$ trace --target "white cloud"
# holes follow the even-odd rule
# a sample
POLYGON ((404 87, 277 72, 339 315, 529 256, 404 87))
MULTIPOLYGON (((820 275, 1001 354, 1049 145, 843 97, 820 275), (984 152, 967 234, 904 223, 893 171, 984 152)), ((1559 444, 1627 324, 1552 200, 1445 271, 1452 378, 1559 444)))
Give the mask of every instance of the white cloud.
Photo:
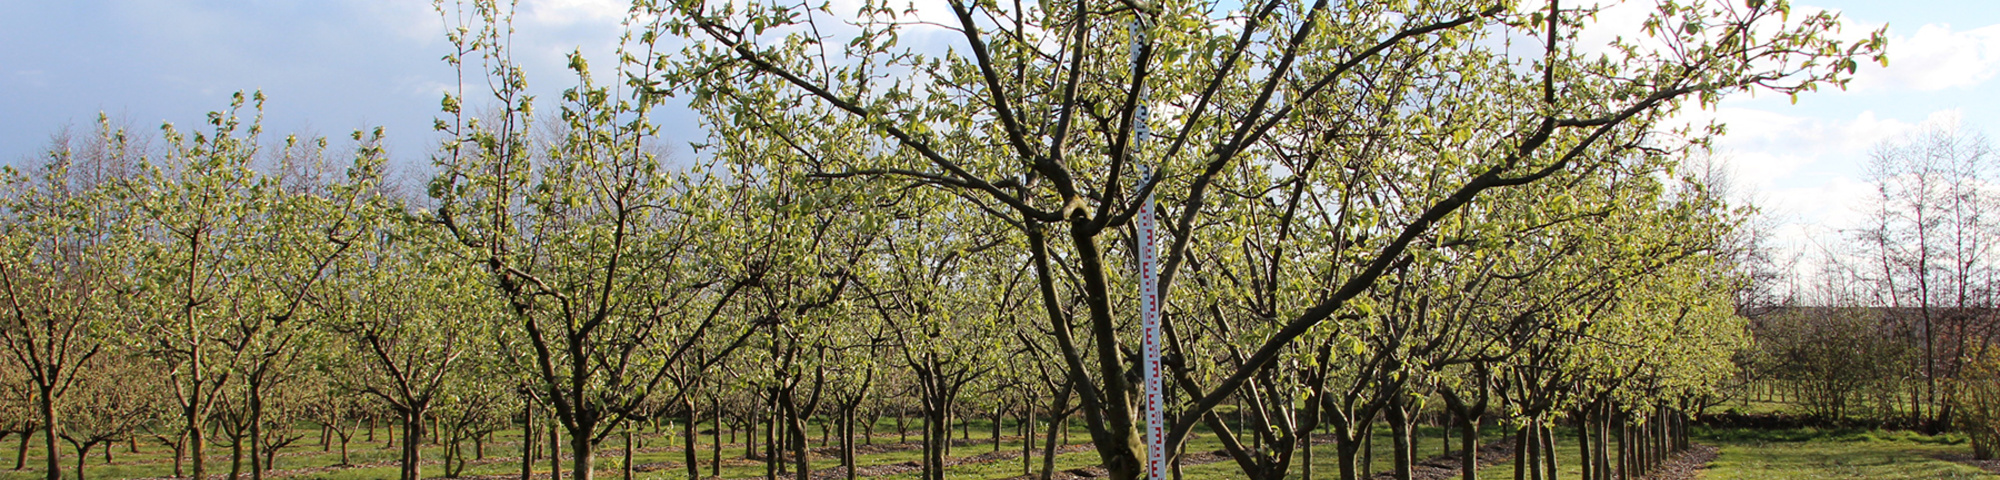
MULTIPOLYGON (((1726 124, 1728 133, 1717 140, 1718 159, 1747 197, 1739 200, 1753 202, 1778 223, 1771 239, 1781 256, 1800 255, 1815 259, 1823 251, 1839 249, 1848 237, 1846 232, 1864 225, 1868 203, 1875 190, 1867 178, 1866 167, 1871 149, 1879 143, 1903 137, 1927 125, 1951 125, 1962 112, 1955 110, 1938 110, 1917 121, 1882 117, 1870 110, 1847 118, 1810 117, 1725 105, 1713 111, 1689 111, 1676 120, 1698 124, 1713 120, 1726 124)), ((1799 265, 1805 269, 1794 273, 1811 277, 1810 265, 1799 265)))
POLYGON ((2000 74, 2000 23, 1956 32, 1950 24, 1926 24, 1916 29, 1915 34, 1903 36, 1892 26, 1887 48, 1890 64, 1885 68, 1875 64, 1861 69, 1851 87, 1856 90, 1906 90, 1929 91, 1977 85, 2000 74))

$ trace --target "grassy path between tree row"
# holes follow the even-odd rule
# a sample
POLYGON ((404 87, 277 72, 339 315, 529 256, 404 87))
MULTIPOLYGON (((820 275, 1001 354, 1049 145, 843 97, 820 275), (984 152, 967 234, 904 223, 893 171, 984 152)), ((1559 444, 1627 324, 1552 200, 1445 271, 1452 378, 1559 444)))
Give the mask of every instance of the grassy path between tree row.
MULTIPOLYGON (((1924 436, 1906 432, 1726 429, 1697 431, 1696 442, 1715 447, 1716 456, 1659 478, 1663 480, 1922 479, 2000 479, 1999 475, 1966 463, 1971 449, 1958 436, 1924 436)), ((280 455, 276 473, 266 478, 349 480, 394 478, 394 451, 356 441, 351 466, 334 466, 339 455, 320 452, 316 445, 292 448, 280 455)), ((1038 472, 1042 463, 1040 445, 1024 471, 1020 437, 1002 436, 998 451, 987 437, 975 433, 972 439, 955 439, 947 478, 988 480, 1038 478, 1022 472, 1038 472)), ((859 448, 860 476, 874 480, 903 480, 917 477, 920 450, 916 441, 898 442, 894 434, 876 436, 876 445, 859 448)), ((91 479, 158 478, 170 473, 164 450, 156 446, 135 456, 120 447, 114 464, 104 465, 95 453, 88 468, 91 479)), ((1187 447, 1191 453, 1182 464, 1185 480, 1233 479, 1242 477, 1234 462, 1215 452, 1220 447, 1211 436, 1197 436, 1187 447)), ((662 438, 650 436, 633 455, 638 479, 686 479, 679 447, 661 443, 662 438)), ((518 479, 518 434, 510 431, 503 441, 487 445, 487 458, 466 468, 468 478, 518 479)), ((710 477, 709 445, 702 444, 700 454, 705 478, 762 479, 765 464, 743 457, 742 445, 725 445, 720 477, 710 477)), ((1439 455, 1438 430, 1422 428, 1424 457, 1415 476, 1422 479, 1457 478, 1457 458, 1439 455)), ((1511 445, 1489 428, 1482 457, 1481 479, 1513 479, 1511 445)), ((1063 447, 1055 459, 1058 480, 1100 473, 1095 452, 1086 444, 1063 447)), ((1337 478, 1337 467, 1330 438, 1321 437, 1312 460, 1315 480, 1337 478)), ((846 477, 838 466, 837 449, 816 449, 812 463, 817 480, 836 480, 846 477)), ((1576 439, 1558 434, 1559 478, 1576 478, 1576 439)), ((614 437, 600 453, 599 478, 618 479, 622 454, 614 437)), ((37 449, 31 449, 30 469, 0 472, 0 480, 39 479, 37 449)), ((1387 431, 1377 433, 1373 470, 1381 472, 1389 467, 1387 431)), ((440 456, 427 448, 426 476, 441 476, 440 456)), ((227 474, 227 456, 212 457, 211 472, 227 474)), ((534 470, 547 479, 548 462, 543 458, 534 470)), ((1290 478, 1302 478, 1300 464, 1290 478)), ((12 455, 11 440, 2 453, 12 455)), ((1994 461, 1987 468, 2000 469, 1994 461)))

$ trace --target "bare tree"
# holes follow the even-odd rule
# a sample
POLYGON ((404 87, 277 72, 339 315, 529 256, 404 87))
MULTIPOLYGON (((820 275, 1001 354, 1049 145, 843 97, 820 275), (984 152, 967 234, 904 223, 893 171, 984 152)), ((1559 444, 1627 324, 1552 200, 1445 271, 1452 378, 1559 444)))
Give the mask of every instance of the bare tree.
POLYGON ((1917 410, 1917 416, 1940 426, 1950 419, 1949 407, 1940 403, 1939 380, 1951 378, 1957 369, 1967 342, 1989 342, 1994 334, 1990 317, 1994 296, 1988 281, 1994 274, 1994 244, 1989 238, 2000 226, 2000 218, 1987 213, 1997 200, 1992 189, 1995 155, 1987 137, 1955 124, 1932 124, 1911 135, 1879 144, 1870 154, 1869 177, 1876 188, 1869 225, 1857 232, 1857 241, 1872 263, 1867 273, 1874 284, 1879 303, 1910 314, 1915 340, 1922 348, 1918 368, 1926 386, 1919 403, 1930 411, 1917 410))

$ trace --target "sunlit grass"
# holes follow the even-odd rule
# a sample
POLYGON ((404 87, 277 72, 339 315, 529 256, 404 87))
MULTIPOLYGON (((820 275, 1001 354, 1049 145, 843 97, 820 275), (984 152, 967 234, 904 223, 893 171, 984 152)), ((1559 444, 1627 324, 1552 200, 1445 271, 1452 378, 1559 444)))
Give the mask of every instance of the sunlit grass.
POLYGON ((1942 454, 1969 454, 1969 448, 1961 437, 1951 435, 1928 436, 1905 432, 1861 431, 1825 431, 1813 429, 1765 430, 1724 430, 1704 434, 1709 443, 1722 447, 1720 454, 1702 478, 1709 480, 1872 479, 1947 479, 2000 478, 1973 467, 1936 458, 1942 454))

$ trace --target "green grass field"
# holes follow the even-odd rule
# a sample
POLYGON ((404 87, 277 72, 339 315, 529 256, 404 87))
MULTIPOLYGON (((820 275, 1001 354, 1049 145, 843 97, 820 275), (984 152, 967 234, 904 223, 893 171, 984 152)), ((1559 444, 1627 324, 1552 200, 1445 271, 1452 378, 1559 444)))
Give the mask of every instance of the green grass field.
POLYGON ((1905 432, 1859 431, 1823 431, 1810 429, 1772 431, 1734 430, 1708 432, 1702 441, 1721 447, 1721 453, 1702 478, 1715 480, 1869 479, 1987 479, 2000 477, 1974 467, 1937 458, 1947 454, 1968 455, 1971 449, 1962 438, 1954 435, 1926 436, 1905 432))
MULTIPOLYGON (((1696 442, 1720 447, 1720 455, 1701 478, 1718 480, 1857 479, 1943 479, 2000 478, 1973 467, 1937 458, 1970 453, 1963 439, 1952 435, 1924 436, 1905 432, 1729 429, 1697 431, 1696 442)), ((390 448, 384 432, 378 431, 376 442, 367 442, 364 433, 349 445, 351 466, 331 468, 340 462, 337 445, 322 450, 315 436, 281 452, 273 469, 279 478, 353 480, 395 478, 396 449, 390 448)), ((948 468, 947 478, 996 479, 1012 477, 1041 468, 1040 447, 1027 471, 1018 455, 991 461, 990 424, 975 423, 971 431, 974 444, 955 446, 950 455, 965 462, 948 468)), ((168 448, 141 442, 139 453, 129 452, 130 444, 117 444, 108 464, 99 449, 87 460, 86 474, 90 479, 154 478, 172 475, 168 448)), ((642 470, 672 464, 671 468, 640 472, 638 479, 685 479, 679 448, 665 446, 680 441, 647 434, 633 460, 642 470)), ((502 432, 486 449, 488 460, 468 466, 466 476, 518 476, 519 432, 502 432)), ((893 449, 898 437, 885 425, 874 439, 881 451, 860 456, 863 468, 918 461, 921 455, 915 444, 893 449)), ((17 436, 0 443, 0 480, 40 479, 41 438, 30 443, 27 468, 12 471, 17 436)), ((765 464, 744 458, 742 445, 724 445, 721 477, 727 479, 763 478, 765 464)), ((1242 476, 1232 461, 1184 466, 1186 479, 1230 479, 1242 476)), ((1576 438, 1559 431, 1557 441, 1561 478, 1576 478, 1576 438)), ((597 464, 600 478, 620 478, 622 441, 613 436, 597 464)), ((1313 460, 1314 479, 1338 477, 1332 445, 1320 445, 1313 460)), ((1059 471, 1096 465, 1095 451, 1083 450, 1058 454, 1055 465, 1059 471)), ((1420 428, 1419 457, 1441 454, 1441 430, 1420 428)), ((1377 431, 1373 471, 1390 469, 1387 431, 1377 431)), ((210 449, 210 473, 227 474, 230 467, 228 448, 210 449)), ((1482 469, 1482 478, 1513 478, 1511 460, 1482 469)), ((1190 443, 1189 452, 1204 452, 1221 448, 1212 436, 1199 436, 1190 443)), ((704 478, 711 472, 709 437, 703 435, 699 451, 704 478)), ((1005 437, 997 451, 1018 454, 1022 446, 1019 438, 1005 437)), ((837 458, 815 458, 811 465, 817 470, 838 467, 837 458)), ((443 459, 441 447, 426 447, 426 459, 433 462, 443 459)), ((435 463, 425 466, 426 477, 441 477, 445 469, 435 463)), ((901 480, 916 478, 915 471, 870 478, 901 480)), ((65 456, 63 474, 73 479, 74 456, 65 456)), ((1087 441, 1079 426, 1071 432, 1071 443, 1087 441)), ((1499 429, 1488 429, 1484 435, 1488 442, 1502 438, 1499 429)), ((546 473, 551 466, 544 457, 534 471, 546 473)), ((1302 468, 1295 466, 1293 478, 1302 478, 1302 468)), ((1002 425, 1011 434, 1012 424, 1002 425)))
MULTIPOLYGON (((1906 432, 1860 431, 1854 430, 1827 431, 1814 429, 1766 430, 1731 429, 1720 430, 1697 429, 1695 442, 1719 447, 1720 455, 1701 475, 1703 480, 1934 479, 1995 479, 2000 477, 1970 466, 1937 458, 1946 455, 1969 455, 1970 449, 1962 437, 1951 435, 1927 436, 1906 432)), ((1576 437, 1559 433, 1557 444, 1560 478, 1578 478, 1576 437)), ((1481 471, 1482 478, 1512 478, 1513 461, 1493 465, 1481 471)))
MULTIPOLYGON (((387 427, 377 431, 375 441, 366 441, 366 433, 358 433, 349 445, 349 467, 328 468, 341 464, 337 444, 321 448, 315 428, 295 446, 282 450, 271 470, 280 478, 352 480, 395 478, 397 451, 387 440, 387 427)), ((171 450, 161 445, 141 441, 138 454, 131 452, 129 443, 114 445, 110 462, 104 459, 102 447, 92 450, 84 471, 89 479, 152 478, 172 476, 171 450)), ((642 470, 665 462, 673 465, 668 469, 639 472, 638 479, 681 479, 686 477, 680 463, 679 437, 668 439, 643 432, 642 442, 632 461, 642 470)), ((504 431, 486 446, 487 462, 474 462, 464 471, 466 476, 519 475, 520 431, 504 431)), ((1035 456, 1026 471, 1019 455, 992 461, 973 461, 948 467, 948 478, 989 479, 1006 478, 1041 469, 1039 436, 1035 456)), ((914 442, 893 449, 899 438, 886 423, 878 427, 874 442, 886 451, 861 455, 857 463, 864 468, 919 461, 922 452, 914 442)), ((0 441, 0 480, 39 479, 43 454, 40 436, 28 443, 26 469, 10 470, 19 436, 0 441)), ((765 464, 744 458, 743 446, 724 435, 720 477, 727 479, 751 479, 764 477, 765 464)), ((996 452, 990 440, 991 423, 973 421, 970 439, 976 444, 955 446, 950 453, 953 458, 967 459, 996 452)), ((605 443, 596 463, 600 478, 618 478, 622 470, 622 441, 615 435, 605 443)), ((1233 461, 1184 466, 1186 478, 1236 478, 1241 476, 1233 461)), ((1316 479, 1337 476, 1337 458, 1330 443, 1318 446, 1312 463, 1316 479)), ((1064 470, 1098 465, 1095 451, 1085 450, 1057 454, 1054 468, 1064 470)), ((1378 430, 1373 446, 1374 470, 1388 470, 1391 447, 1386 428, 1378 430)), ((1424 427, 1418 431, 1420 456, 1440 455, 1442 430, 1424 427)), ((210 475, 229 473, 230 450, 213 445, 208 452, 210 475)), ((442 447, 425 446, 425 477, 443 476, 442 447)), ((697 448, 704 478, 712 471, 710 437, 704 434, 697 448)), ((1189 443, 1188 452, 1207 452, 1222 448, 1212 436, 1198 435, 1189 443)), ((997 451, 1017 454, 1023 446, 1019 437, 1004 436, 997 451)), ((811 463, 815 471, 839 466, 837 457, 815 457, 811 463)), ((75 456, 65 444, 62 473, 72 479, 75 456)), ((1070 431, 1070 443, 1086 443, 1088 436, 1077 420, 1070 431)), ((914 479, 916 472, 871 477, 883 479, 914 479)), ((533 470, 544 474, 551 468, 545 456, 533 470)), ((1500 432, 1488 430, 1484 436, 1490 441, 1500 438, 1500 432)), ((1012 435, 1014 423, 1003 423, 1004 435, 1012 435)), ((820 430, 814 427, 808 433, 817 441, 820 430)), ((961 429, 954 429, 954 438, 963 438, 961 429)), ((1304 467, 1295 459, 1295 472, 1304 467)), ((917 441, 916 433, 911 431, 910 442, 917 441)), ((473 447, 465 445, 468 456, 473 447)))

